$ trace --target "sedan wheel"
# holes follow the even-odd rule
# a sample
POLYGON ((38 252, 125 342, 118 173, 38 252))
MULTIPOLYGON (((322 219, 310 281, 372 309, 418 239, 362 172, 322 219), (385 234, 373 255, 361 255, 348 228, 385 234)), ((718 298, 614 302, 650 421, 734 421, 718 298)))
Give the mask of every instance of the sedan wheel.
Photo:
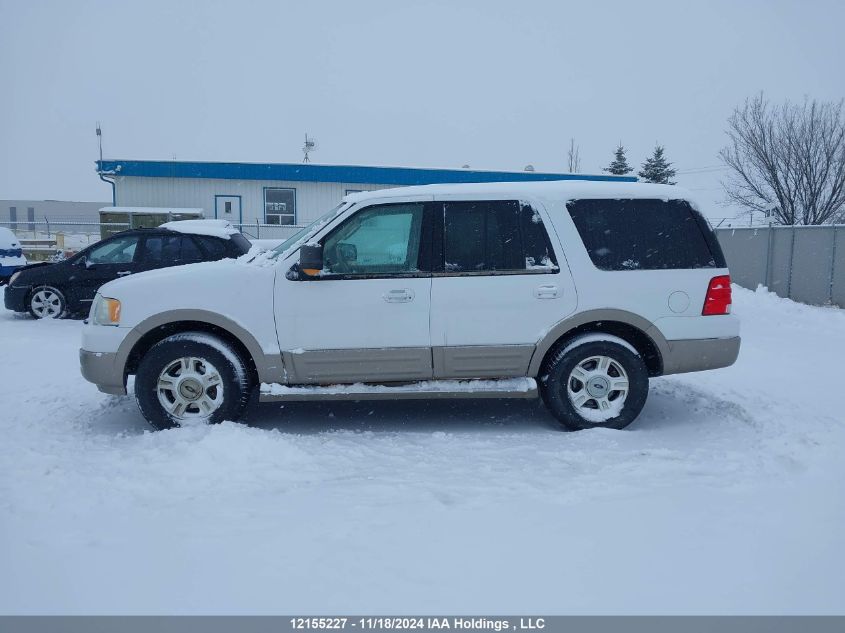
POLYGON ((36 319, 53 318, 58 318, 62 316, 65 310, 65 300, 63 295, 58 289, 50 287, 42 287, 36 289, 31 295, 29 303, 29 311, 36 319))

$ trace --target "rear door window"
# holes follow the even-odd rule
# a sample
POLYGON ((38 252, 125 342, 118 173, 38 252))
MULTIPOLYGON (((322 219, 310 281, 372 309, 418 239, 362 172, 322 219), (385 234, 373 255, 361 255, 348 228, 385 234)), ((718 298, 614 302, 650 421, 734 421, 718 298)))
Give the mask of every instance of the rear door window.
POLYGON ((198 246, 190 236, 168 235, 160 235, 156 236, 147 236, 144 241, 143 258, 145 263, 155 265, 167 265, 177 263, 186 263, 202 261, 204 257, 198 246))
POLYGON ((630 199, 583 199, 568 202, 567 207, 591 259, 597 268, 608 271, 674 269, 717 268, 725 267, 725 261, 717 241, 703 217, 684 200, 630 199))
POLYGON ((198 262, 203 260, 204 256, 194 238, 190 236, 183 236, 181 242, 181 247, 179 256, 182 261, 189 262, 198 262))
POLYGON ((450 202, 445 204, 444 215, 445 236, 444 241, 445 273, 519 272, 524 271, 540 272, 557 270, 555 257, 540 215, 529 205, 515 201, 474 201, 470 202, 450 202))

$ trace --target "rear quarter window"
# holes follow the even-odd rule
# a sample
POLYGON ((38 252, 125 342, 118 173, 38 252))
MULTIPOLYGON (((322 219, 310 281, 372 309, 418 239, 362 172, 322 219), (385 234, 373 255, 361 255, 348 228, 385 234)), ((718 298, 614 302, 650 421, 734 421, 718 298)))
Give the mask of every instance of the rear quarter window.
POLYGON ((609 271, 714 268, 725 268, 724 256, 713 233, 702 216, 684 200, 628 199, 584 199, 571 201, 566 205, 592 261, 599 269, 609 271))
POLYGON ((206 259, 211 260, 218 260, 227 257, 234 257, 245 253, 251 248, 251 243, 239 233, 231 235, 230 239, 225 239, 209 236, 195 236, 196 239, 200 241, 206 253, 206 259))
POLYGON ((230 236, 230 241, 234 246, 236 252, 242 254, 246 254, 250 249, 252 245, 243 234, 239 233, 235 233, 230 236))

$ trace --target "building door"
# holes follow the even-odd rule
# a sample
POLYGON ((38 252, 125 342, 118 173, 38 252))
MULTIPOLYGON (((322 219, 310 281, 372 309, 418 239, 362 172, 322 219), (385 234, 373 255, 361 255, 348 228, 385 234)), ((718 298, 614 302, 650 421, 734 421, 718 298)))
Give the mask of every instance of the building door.
POLYGON ((234 224, 242 224, 241 196, 237 195, 215 195, 215 218, 228 220, 234 224))

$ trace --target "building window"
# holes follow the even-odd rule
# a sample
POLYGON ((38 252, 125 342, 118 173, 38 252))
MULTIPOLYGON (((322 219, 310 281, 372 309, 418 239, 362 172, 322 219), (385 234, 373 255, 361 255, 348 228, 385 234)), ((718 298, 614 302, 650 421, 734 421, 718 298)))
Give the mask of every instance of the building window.
POLYGON ((295 189, 291 188, 265 188, 264 193, 265 215, 265 223, 279 225, 296 225, 296 202, 295 189))

